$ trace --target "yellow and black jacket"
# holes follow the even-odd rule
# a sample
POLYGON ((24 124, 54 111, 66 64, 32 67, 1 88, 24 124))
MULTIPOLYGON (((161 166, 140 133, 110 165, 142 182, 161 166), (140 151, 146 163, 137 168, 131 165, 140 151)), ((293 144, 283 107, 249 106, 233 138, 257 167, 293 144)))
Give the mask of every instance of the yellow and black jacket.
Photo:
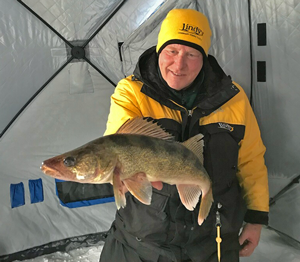
MULTIPOLYGON (((130 194, 126 194, 127 200, 127 207, 118 211, 109 237, 112 245, 112 239, 117 240, 124 245, 131 246, 139 256, 155 261, 159 255, 167 256, 179 262, 184 252, 192 261, 204 261, 216 251, 215 237, 216 210, 221 214, 223 250, 239 250, 238 233, 243 221, 251 223, 268 224, 268 204, 269 200, 268 189, 267 171, 264 161, 265 148, 262 142, 257 122, 246 95, 242 88, 226 75, 212 56, 205 57, 205 61, 202 71, 203 78, 197 82, 198 91, 193 105, 189 110, 184 107, 184 101, 178 96, 172 95, 159 75, 155 47, 147 50, 140 58, 133 75, 121 80, 117 86, 111 98, 111 107, 105 135, 114 134, 127 119, 139 116, 157 120, 166 130, 174 135, 178 141, 183 141, 201 132, 204 136, 205 141, 204 156, 204 165, 213 183, 214 204, 207 219, 201 227, 197 225, 198 206, 194 212, 187 211, 181 204, 175 187, 165 184, 163 189, 159 191, 154 189, 152 202, 151 206, 145 206, 134 199, 130 194)), ((106 244, 103 251, 103 258, 108 253, 109 248, 106 244)))

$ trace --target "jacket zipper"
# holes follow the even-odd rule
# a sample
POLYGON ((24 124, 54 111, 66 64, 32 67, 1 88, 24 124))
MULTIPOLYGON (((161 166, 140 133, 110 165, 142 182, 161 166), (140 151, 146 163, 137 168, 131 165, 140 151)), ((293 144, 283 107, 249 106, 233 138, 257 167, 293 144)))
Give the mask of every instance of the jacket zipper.
MULTIPOLYGON (((186 138, 190 138, 189 137, 188 133, 189 135, 190 124, 194 110, 197 108, 195 107, 192 109, 188 109, 179 104, 172 100, 169 100, 173 103, 179 107, 183 109, 184 109, 187 114, 187 118, 186 121, 185 126, 182 126, 182 138, 183 142, 186 138), (188 130, 185 129, 188 127, 188 130)), ((182 118, 182 125, 184 124, 184 120, 182 118)))

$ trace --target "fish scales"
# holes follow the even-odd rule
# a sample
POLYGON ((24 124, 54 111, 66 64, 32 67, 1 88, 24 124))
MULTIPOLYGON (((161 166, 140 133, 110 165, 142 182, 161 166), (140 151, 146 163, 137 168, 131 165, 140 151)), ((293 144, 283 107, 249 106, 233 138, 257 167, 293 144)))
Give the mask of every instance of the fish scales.
POLYGON ((109 138, 113 144, 112 149, 113 153, 117 156, 122 168, 122 172, 121 179, 125 179, 135 173, 144 172, 150 181, 157 181, 157 179, 163 179, 163 182, 175 184, 174 178, 175 179, 189 180, 190 175, 199 178, 199 172, 204 172, 203 168, 199 160, 194 153, 189 150, 181 144, 167 141, 161 139, 149 137, 141 135, 114 135, 109 138))

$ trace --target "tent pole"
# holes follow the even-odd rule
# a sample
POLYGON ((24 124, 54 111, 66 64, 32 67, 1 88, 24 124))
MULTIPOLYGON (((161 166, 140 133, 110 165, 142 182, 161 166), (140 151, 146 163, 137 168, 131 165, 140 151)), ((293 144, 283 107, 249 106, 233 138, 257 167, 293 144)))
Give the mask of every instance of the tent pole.
POLYGON ((72 48, 74 46, 65 38, 56 30, 47 22, 40 16, 32 10, 32 9, 22 2, 22 0, 16 0, 22 5, 35 16, 43 23, 49 28, 59 37, 72 48))
POLYGON ((62 67, 57 70, 43 85, 27 102, 17 113, 13 118, 3 130, 0 134, 0 138, 1 138, 13 123, 25 109, 34 99, 44 88, 47 85, 56 77, 71 60, 73 60, 73 57, 72 57, 66 61, 64 65, 60 66, 62 67))

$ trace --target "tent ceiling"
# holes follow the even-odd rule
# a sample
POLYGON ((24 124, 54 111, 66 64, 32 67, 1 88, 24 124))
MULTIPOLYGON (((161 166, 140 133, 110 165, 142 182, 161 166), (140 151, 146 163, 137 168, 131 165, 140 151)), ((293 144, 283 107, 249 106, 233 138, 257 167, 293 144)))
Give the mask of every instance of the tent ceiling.
MULTIPOLYGON (((29 30, 31 34, 24 36, 21 31, 8 30, 12 35, 3 34, 4 43, 9 49, 12 38, 14 42, 13 49, 15 59, 21 59, 12 65, 11 56, 6 56, 7 63, 1 73, 5 74, 9 81, 1 84, 0 89, 3 94, 0 99, 1 104, 0 109, 0 135, 2 136, 7 129, 32 100, 52 79, 57 74, 70 62, 75 62, 81 59, 88 63, 106 78, 109 82, 113 83, 97 66, 90 62, 88 44, 93 38, 120 7, 125 2, 121 0, 107 1, 80 1, 75 5, 68 1, 32 1, 28 0, 22 1, 17 1, 24 6, 28 11, 24 20, 19 20, 19 26, 25 31, 29 30), (7 71, 12 69, 9 65, 15 68, 14 72, 22 73, 25 77, 19 75, 15 78, 10 78, 7 71), (28 70, 32 76, 27 83, 23 83, 28 70), (25 84, 30 85, 32 88, 19 88, 25 84), (21 63, 22 60, 28 61, 28 63, 21 63), (11 88, 15 88, 15 92, 11 92, 11 88), (45 69, 46 65, 50 68, 45 69), (46 70, 48 74, 43 73, 46 70), (48 60, 48 64, 44 63, 48 60), (32 13, 33 16, 29 18, 32 13)), ((75 83, 79 78, 75 76, 79 72, 74 66, 70 68, 70 75, 75 77, 75 83)), ((7 33, 6 23, 3 23, 3 32, 7 33)), ((86 83, 82 79, 79 84, 86 83)), ((22 12, 21 8, 15 11, 22 12)), ((85 78, 85 74, 80 74, 85 78)))

